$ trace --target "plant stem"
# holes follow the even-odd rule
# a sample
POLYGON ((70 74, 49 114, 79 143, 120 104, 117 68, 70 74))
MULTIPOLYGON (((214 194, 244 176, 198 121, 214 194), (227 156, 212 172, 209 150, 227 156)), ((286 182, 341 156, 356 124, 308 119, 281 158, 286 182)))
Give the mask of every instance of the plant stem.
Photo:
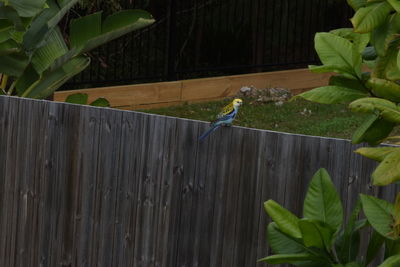
POLYGON ((7 93, 7 95, 12 95, 13 92, 16 84, 16 80, 15 82, 14 80, 10 87, 7 93))
POLYGON ((7 83, 8 79, 8 76, 4 74, 0 74, 2 75, 0 77, 1 77, 0 81, 1 81, 0 89, 2 89, 4 91, 6 88, 7 83))
POLYGON ((25 91, 21 96, 22 97, 27 97, 36 86, 41 80, 42 79, 39 79, 36 81, 30 86, 25 91))

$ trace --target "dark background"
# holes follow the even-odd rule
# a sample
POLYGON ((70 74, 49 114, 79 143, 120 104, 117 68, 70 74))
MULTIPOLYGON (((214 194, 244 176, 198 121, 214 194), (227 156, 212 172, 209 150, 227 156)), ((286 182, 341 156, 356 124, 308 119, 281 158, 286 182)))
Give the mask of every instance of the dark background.
POLYGON ((297 68, 319 62, 314 50, 313 39, 315 33, 341 27, 352 27, 349 20, 353 13, 344 0, 176 0, 156 1, 142 0, 138 1, 130 0, 117 1, 113 0, 91 1, 86 7, 78 6, 67 16, 66 21, 75 17, 101 10, 107 15, 120 9, 135 8, 145 9, 155 17, 156 21, 153 25, 120 38, 91 52, 92 63, 86 70, 64 85, 63 89, 73 89, 135 83, 164 81, 237 74, 297 68))

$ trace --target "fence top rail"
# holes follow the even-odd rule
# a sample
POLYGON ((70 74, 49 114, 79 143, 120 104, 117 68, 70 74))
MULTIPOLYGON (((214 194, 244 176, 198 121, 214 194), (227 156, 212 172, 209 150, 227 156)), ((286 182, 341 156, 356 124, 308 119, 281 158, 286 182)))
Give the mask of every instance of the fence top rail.
MULTIPOLYGON (((145 117, 162 118, 178 120, 194 123, 201 125, 208 125, 210 122, 198 120, 171 116, 156 114, 147 113, 138 111, 124 110, 113 108, 92 106, 88 105, 84 105, 69 103, 52 101, 39 99, 35 99, 23 98, 15 96, 8 96, 0 95, 0 98, 5 98, 18 99, 24 101, 30 101, 40 103, 40 102, 52 105, 53 106, 74 106, 83 109, 106 110, 112 112, 127 113, 131 113, 140 114, 145 117)), ((275 134, 279 134, 288 136, 289 135, 301 137, 306 138, 325 139, 338 140, 338 141, 351 142, 350 140, 341 138, 329 137, 308 135, 295 133, 283 132, 265 129, 261 129, 255 128, 232 125, 231 128, 254 132, 275 134)))

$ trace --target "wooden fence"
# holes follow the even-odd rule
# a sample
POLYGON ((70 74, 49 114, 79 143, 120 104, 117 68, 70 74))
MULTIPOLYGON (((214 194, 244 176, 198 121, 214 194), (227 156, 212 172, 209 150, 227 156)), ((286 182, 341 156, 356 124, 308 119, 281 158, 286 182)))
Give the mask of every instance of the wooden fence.
POLYGON ((288 89, 294 94, 298 94, 312 88, 323 86, 328 84, 329 78, 333 73, 326 73, 318 74, 312 73, 307 69, 295 69, 291 70, 248 74, 216 77, 166 82, 136 84, 117 86, 55 92, 54 96, 54 100, 64 102, 69 95, 76 93, 83 93, 88 94, 89 102, 93 101, 100 97, 105 97, 110 103, 111 107, 121 109, 130 110, 154 108, 181 104, 189 102, 198 102, 203 101, 218 100, 236 95, 242 86, 254 86, 258 88, 282 87, 288 89))
POLYGON ((151 115, 134 112, 0 96, 0 266, 163 266, 236 267, 267 266, 255 261, 268 253, 265 231, 268 220, 261 204, 271 197, 299 215, 307 185, 314 172, 322 166, 328 169, 343 199, 347 212, 355 202, 358 192, 366 192, 392 199, 394 195, 394 187, 372 188, 369 184, 369 175, 376 164, 353 153, 355 147, 345 140, 323 138, 288 134, 236 127, 225 128, 215 132, 203 143, 197 142, 198 135, 209 126, 203 122, 151 115))

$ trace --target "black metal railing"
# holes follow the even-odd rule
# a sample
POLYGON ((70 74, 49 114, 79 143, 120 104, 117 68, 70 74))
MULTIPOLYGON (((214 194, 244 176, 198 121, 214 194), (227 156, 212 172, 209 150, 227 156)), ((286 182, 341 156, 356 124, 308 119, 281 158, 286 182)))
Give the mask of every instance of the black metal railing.
POLYGON ((125 0, 120 2, 121 8, 138 8, 145 9, 152 13, 156 20, 152 26, 128 35, 107 44, 91 52, 92 63, 88 69, 75 77, 64 87, 65 89, 133 83, 171 80, 287 69, 302 67, 318 62, 313 43, 314 33, 321 31, 326 31, 336 28, 350 26, 349 19, 353 13, 344 0, 193 0, 141 1, 125 0))

